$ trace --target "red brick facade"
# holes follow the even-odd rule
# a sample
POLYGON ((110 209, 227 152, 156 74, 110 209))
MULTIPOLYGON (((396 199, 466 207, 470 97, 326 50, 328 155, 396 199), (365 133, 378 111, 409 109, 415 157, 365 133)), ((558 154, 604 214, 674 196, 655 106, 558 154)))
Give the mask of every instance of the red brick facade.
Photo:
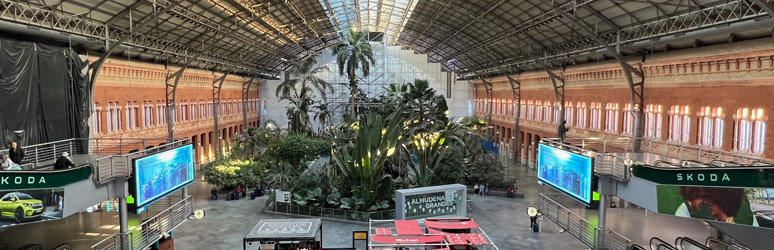
MULTIPOLYGON (((164 105, 166 96, 165 83, 167 72, 164 65, 130 61, 112 58, 106 61, 97 79, 94 95, 95 111, 92 115, 92 132, 94 138, 164 138, 168 136, 164 105)), ((211 109, 213 88, 212 84, 214 80, 220 77, 222 73, 193 69, 186 69, 178 84, 175 126, 175 138, 190 138, 194 144, 197 162, 206 162, 214 158, 213 143, 213 136, 214 123, 211 109)), ((242 83, 246 80, 241 77, 231 75, 226 77, 222 87, 221 96, 220 128, 223 141, 227 141, 236 133, 243 130, 242 99, 242 83)), ((256 126, 259 122, 259 81, 253 81, 248 98, 248 126, 256 126)), ((169 67, 170 74, 179 68, 169 67)))
MULTIPOLYGON (((661 135, 654 132, 651 137, 656 142, 660 141, 726 151, 768 159, 774 159, 774 146, 765 144, 774 143, 774 132, 767 126, 768 116, 774 109, 774 99, 770 98, 774 90, 774 39, 755 40, 677 51, 647 55, 642 65, 646 78, 644 94, 646 110, 652 103, 654 112, 661 106, 662 119, 653 119, 653 126, 661 125, 661 135), (712 145, 710 135, 713 124, 722 139, 717 145, 712 145), (685 132, 685 140, 681 139, 680 131, 685 132), (717 123, 702 125, 705 120, 717 123), (676 137, 669 137, 674 130, 676 137)), ((565 99, 568 106, 566 110, 574 114, 568 137, 594 137, 612 139, 632 136, 625 132, 624 118, 627 114, 625 110, 630 102, 629 88, 620 66, 614 60, 567 67, 562 74, 566 82, 565 99), (585 124, 577 125, 581 102, 587 107, 582 112, 586 117, 585 124), (597 114, 592 107, 593 102, 601 106, 597 114), (594 116, 599 116, 600 126, 593 124, 594 116)), ((513 123, 512 92, 505 76, 490 80, 493 84, 493 124, 497 132, 495 140, 509 142, 513 135, 513 123)), ((555 100, 554 92, 547 73, 543 71, 521 73, 519 78, 522 85, 522 104, 543 105, 552 111, 555 100)), ((537 121, 533 118, 523 117, 520 122, 520 139, 525 146, 535 142, 542 137, 556 137, 556 119, 537 121)), ((474 83, 476 87, 476 116, 484 117, 489 113, 486 93, 480 81, 474 83)), ((633 65, 641 61, 641 57, 630 61, 633 65)))

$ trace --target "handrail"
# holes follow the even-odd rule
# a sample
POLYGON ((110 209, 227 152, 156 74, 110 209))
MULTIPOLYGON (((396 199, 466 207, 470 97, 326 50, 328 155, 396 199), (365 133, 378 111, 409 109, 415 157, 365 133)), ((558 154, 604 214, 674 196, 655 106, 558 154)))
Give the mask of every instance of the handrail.
POLYGON ((597 249, 602 248, 610 250, 626 250, 631 242, 631 240, 620 234, 614 231, 610 230, 601 229, 594 224, 541 193, 538 202, 538 211, 559 226, 578 239, 583 243, 593 249, 597 249))
MULTIPOLYGON (((620 181, 627 182, 630 176, 629 169, 625 164, 626 158, 621 156, 603 152, 597 152, 589 150, 584 147, 579 147, 561 142, 559 138, 541 138, 540 142, 549 145, 557 145, 563 148, 575 149, 576 150, 589 155, 594 156, 596 162, 594 164, 594 174, 602 176, 610 176, 620 181)), ((603 149, 606 148, 603 139, 603 149)), ((578 138, 569 138, 573 140, 578 138)))
POLYGON ((649 244, 650 244, 651 250, 659 250, 663 249, 668 250, 679 250, 673 246, 665 241, 657 237, 652 237, 649 244))
POLYGON ((97 183, 101 184, 106 183, 119 178, 126 178, 130 177, 132 172, 131 169, 132 160, 143 155, 154 153, 169 148, 178 147, 187 144, 191 140, 188 138, 183 138, 174 140, 156 147, 140 150, 129 154, 111 155, 96 159, 97 163, 96 170, 97 183))
POLYGON ((737 244, 730 244, 713 237, 708 237, 705 241, 705 245, 712 249, 719 250, 751 250, 745 246, 741 246, 737 244), (725 247, 726 248, 719 248, 719 246, 714 245, 716 244, 721 245, 725 247))
POLYGON ((383 219, 395 219, 395 209, 367 212, 320 207, 300 205, 285 203, 279 206, 276 201, 273 201, 267 206, 265 211, 278 213, 312 217, 328 218, 346 220, 350 221, 365 222, 374 219, 378 220, 383 219))
POLYGON ((679 248, 680 249, 689 249, 712 250, 712 249, 690 238, 686 237, 679 237, 675 239, 675 247, 679 248))
POLYGON ((120 249, 133 250, 138 250, 145 249, 156 243, 163 235, 172 231, 184 223, 193 212, 193 200, 192 196, 187 196, 178 202, 138 225, 129 229, 126 233, 119 233, 111 235, 99 242, 91 246, 91 250, 116 250, 120 249), (122 238, 127 240, 122 243, 122 238))

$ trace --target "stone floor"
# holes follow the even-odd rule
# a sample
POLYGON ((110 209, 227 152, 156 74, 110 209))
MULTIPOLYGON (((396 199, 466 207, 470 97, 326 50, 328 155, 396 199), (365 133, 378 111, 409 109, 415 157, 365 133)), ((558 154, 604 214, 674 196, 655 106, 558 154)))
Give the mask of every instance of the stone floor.
MULTIPOLYGON (((472 201, 469 216, 475 219, 500 249, 540 249, 581 250, 587 247, 568 233, 560 233, 558 226, 548 220, 543 221, 541 233, 533 233, 528 228, 529 220, 525 213, 527 207, 537 205, 539 193, 544 193, 592 222, 598 222, 597 210, 587 209, 577 202, 558 193, 551 188, 537 184, 534 169, 505 160, 506 166, 504 176, 517 182, 518 192, 524 194, 524 199, 510 199, 503 197, 493 197, 469 196, 472 201)), ((242 239, 257 221, 263 218, 288 218, 284 216, 264 212, 266 197, 254 200, 244 199, 236 201, 208 201, 207 196, 212 187, 197 175, 197 179, 188 189, 194 200, 196 209, 206 210, 206 216, 200 220, 189 220, 174 231, 176 249, 241 249, 242 239)), ((64 243, 70 244, 73 249, 88 249, 92 245, 118 231, 118 215, 114 212, 97 212, 93 213, 80 213, 61 220, 56 220, 4 228, 0 228, 0 245, 5 245, 10 249, 16 249, 28 244, 41 244, 44 249, 52 249, 64 243)), ((636 243, 646 245, 650 238, 656 236, 670 243, 678 236, 688 236, 702 243, 709 233, 708 227, 703 221, 656 214, 635 208, 617 208, 608 210, 607 228, 619 232, 636 243)), ((351 247, 352 230, 367 230, 367 225, 323 220, 324 248, 351 247)), ((134 215, 130 220, 130 224, 136 225, 141 219, 134 215)), ((251 249, 257 249, 257 245, 253 245, 251 249)), ((364 249, 362 245, 357 249, 364 249)))

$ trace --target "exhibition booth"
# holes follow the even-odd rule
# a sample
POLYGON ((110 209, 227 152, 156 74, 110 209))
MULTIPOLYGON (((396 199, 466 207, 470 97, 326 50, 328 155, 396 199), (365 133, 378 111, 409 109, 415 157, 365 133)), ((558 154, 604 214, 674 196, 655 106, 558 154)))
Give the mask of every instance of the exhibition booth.
POLYGON ((447 249, 460 249, 499 250, 489 237, 478 225, 472 218, 461 217, 459 218, 430 218, 423 220, 372 220, 369 224, 369 245, 368 249, 375 250, 380 250, 405 249, 409 250, 430 249, 436 249, 440 250, 447 249))

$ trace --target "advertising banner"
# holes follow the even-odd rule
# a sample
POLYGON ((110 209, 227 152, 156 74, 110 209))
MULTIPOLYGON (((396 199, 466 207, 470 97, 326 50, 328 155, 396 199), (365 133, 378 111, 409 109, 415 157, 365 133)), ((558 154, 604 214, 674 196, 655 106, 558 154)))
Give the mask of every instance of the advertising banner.
POLYGON ((34 189, 7 191, 0 191, 0 227, 4 227, 22 224, 63 218, 64 188, 57 188, 55 189, 34 189))
POLYGON ((687 186, 657 185, 658 213, 683 217, 717 221, 754 226, 774 228, 774 207, 767 193, 773 193, 766 189, 752 188, 701 187, 687 186))
POLYGON ((594 189, 593 182, 593 162, 591 158, 587 156, 556 148, 543 144, 539 144, 538 159, 537 158, 538 168, 538 179, 544 183, 547 184, 581 202, 587 205, 591 203, 592 199, 592 192, 594 189))
POLYGON ((134 177, 132 182, 135 201, 138 212, 145 206, 178 190, 193 182, 194 176, 194 170, 193 149, 191 144, 152 155, 139 158, 134 161, 134 177))

